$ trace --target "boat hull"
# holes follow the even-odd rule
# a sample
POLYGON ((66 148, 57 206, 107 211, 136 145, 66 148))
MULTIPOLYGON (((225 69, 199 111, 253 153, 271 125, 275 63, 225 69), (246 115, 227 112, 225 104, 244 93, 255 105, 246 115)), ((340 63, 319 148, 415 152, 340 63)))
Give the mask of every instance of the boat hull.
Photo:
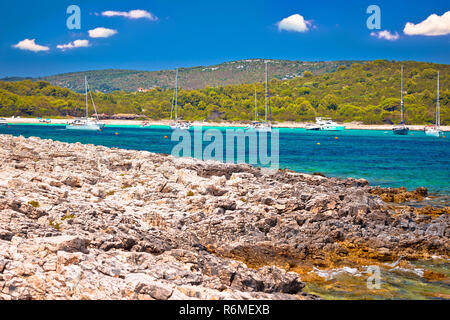
POLYGON ((426 132, 424 133, 428 136, 436 137, 440 137, 441 133, 439 132, 426 132))
POLYGON ((272 128, 270 127, 248 127, 244 129, 247 129, 245 130, 260 132, 272 132, 272 128))
POLYGON ((440 137, 440 136, 442 133, 443 132, 439 129, 433 128, 429 129, 425 129, 425 134, 428 136, 436 137, 440 137))
POLYGON ((409 131, 409 128, 405 127, 400 127, 402 128, 393 128, 393 133, 396 135, 408 135, 409 131))
POLYGON ((71 130, 75 130, 94 131, 99 131, 105 126, 102 124, 85 124, 81 125, 68 125, 67 124, 66 129, 71 130))
POLYGON ((182 124, 176 123, 178 124, 171 124, 170 127, 172 130, 189 130, 191 126, 190 125, 182 124))
POLYGON ((254 129, 258 132, 272 132, 272 128, 270 127, 261 127, 260 128, 256 128, 254 129))
POLYGON ((250 125, 250 126, 245 129, 248 130, 253 130, 259 132, 272 132, 272 128, 271 124, 264 122, 255 122, 250 125))
POLYGON ((321 127, 320 130, 327 131, 341 131, 345 130, 345 126, 328 126, 324 125, 326 126, 321 127))

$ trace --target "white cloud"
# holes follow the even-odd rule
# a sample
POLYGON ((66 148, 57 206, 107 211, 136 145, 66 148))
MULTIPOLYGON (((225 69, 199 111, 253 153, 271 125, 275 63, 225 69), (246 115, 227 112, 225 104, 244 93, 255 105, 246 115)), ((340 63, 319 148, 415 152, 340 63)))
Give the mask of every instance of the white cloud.
POLYGON ((450 34, 450 11, 448 11, 441 16, 435 14, 431 14, 427 19, 417 24, 411 23, 412 22, 407 22, 404 28, 403 32, 408 35, 417 35, 434 36, 445 35, 450 34))
POLYGON ((142 19, 140 18, 148 19, 154 21, 156 21, 158 18, 150 12, 149 12, 145 10, 135 9, 137 10, 132 10, 127 12, 121 11, 106 11, 102 12, 102 15, 105 16, 109 17, 120 16, 125 17, 131 19, 142 19))
POLYGON ((88 31, 90 37, 93 38, 105 38, 110 37, 118 33, 117 30, 105 28, 103 27, 99 27, 88 31))
POLYGON ((35 52, 43 51, 47 51, 51 49, 50 48, 46 46, 39 45, 35 43, 35 39, 25 39, 12 46, 15 48, 17 48, 23 50, 27 50, 35 52))
POLYGON ((283 19, 279 22, 277 23, 279 31, 286 30, 284 31, 305 32, 309 30, 309 26, 311 26, 311 22, 304 19, 304 17, 299 14, 295 14, 283 19))
POLYGON ((398 40, 400 37, 398 33, 396 31, 395 34, 393 34, 389 31, 388 30, 384 30, 384 31, 373 32, 369 35, 376 37, 380 39, 384 39, 392 41, 398 40))
POLYGON ((57 45, 57 48, 63 50, 77 48, 83 47, 87 47, 90 45, 89 40, 75 40, 75 41, 65 44, 61 45, 57 45))

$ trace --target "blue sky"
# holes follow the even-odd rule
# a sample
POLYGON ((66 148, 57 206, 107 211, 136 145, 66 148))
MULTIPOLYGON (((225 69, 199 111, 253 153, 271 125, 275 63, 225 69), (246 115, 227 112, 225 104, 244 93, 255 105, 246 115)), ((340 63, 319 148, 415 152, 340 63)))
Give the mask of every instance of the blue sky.
POLYGON ((449 26, 440 21, 441 35, 408 35, 403 32, 407 21, 415 24, 419 31, 427 27, 419 24, 433 14, 443 16, 450 8, 449 0, 435 1, 379 1, 351 0, 347 1, 235 0, 218 1, 212 0, 176 0, 118 1, 82 0, 34 1, 17 0, 0 2, 0 76, 41 76, 67 72, 109 68, 154 70, 214 64, 237 59, 262 58, 317 61, 328 60, 362 60, 381 59, 426 61, 450 64, 450 31, 446 32, 449 26), (77 4, 81 10, 81 30, 68 30, 66 26, 67 6, 77 4), (293 15, 301 15, 308 30, 294 31, 280 30, 278 22, 293 15), (368 16, 366 8, 373 3, 381 8, 381 30, 369 30, 366 25, 368 16), (26 39, 35 39, 35 44, 49 49, 37 52, 13 47, 26 39), (118 31, 108 38, 90 38, 88 31, 99 27, 118 31), (122 13, 137 9, 144 10, 158 19, 150 18, 131 19, 122 13), (66 45, 76 40, 84 40, 86 47, 59 49, 57 45, 66 45), (386 30, 394 37, 389 40, 378 37, 371 32, 386 30), (117 14, 113 16, 101 15, 106 11, 113 11, 117 14))

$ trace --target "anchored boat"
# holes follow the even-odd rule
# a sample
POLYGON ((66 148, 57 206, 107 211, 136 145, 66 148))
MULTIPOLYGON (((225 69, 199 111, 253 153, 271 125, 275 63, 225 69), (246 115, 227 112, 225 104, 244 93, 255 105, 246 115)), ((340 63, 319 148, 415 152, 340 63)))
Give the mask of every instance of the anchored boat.
POLYGON ((268 112, 270 116, 270 102, 268 92, 268 71, 267 64, 268 62, 266 60, 265 65, 265 117, 264 121, 258 121, 257 118, 257 110, 256 89, 256 85, 255 88, 255 121, 250 124, 246 129, 253 130, 255 130, 259 132, 270 132, 272 131, 272 127, 271 122, 267 122, 268 112), (268 101, 269 99, 269 103, 268 105, 268 101))
POLYGON ((440 113, 439 94, 439 72, 438 70, 437 77, 437 91, 436 110, 436 120, 435 125, 425 127, 424 131, 427 136, 430 136, 439 137, 442 133, 443 132, 440 127, 440 113))
POLYGON ((176 130, 189 130, 191 126, 192 125, 188 122, 182 122, 178 121, 178 116, 177 118, 178 112, 177 94, 178 92, 178 67, 176 70, 175 91, 174 96, 172 102, 171 114, 170 119, 170 123, 169 125, 171 129, 176 130), (172 118, 173 112, 175 116, 174 119, 172 118))
POLYGON ((305 129, 307 130, 316 131, 320 130, 320 128, 321 128, 319 124, 315 123, 315 124, 310 123, 306 125, 305 129))
POLYGON ((143 121, 140 126, 141 127, 151 127, 151 125, 149 121, 143 121))
POLYGON ((100 131, 103 127, 104 129, 105 124, 100 122, 99 121, 98 116, 93 98, 91 91, 88 86, 87 77, 85 77, 85 85, 86 107, 86 117, 82 118, 75 119, 74 121, 66 126, 66 129, 73 130, 100 131), (96 117, 96 120, 93 120, 89 119, 88 114, 88 92, 89 92, 95 113, 96 117))
POLYGON ((332 120, 331 118, 317 117, 316 120, 316 124, 314 125, 309 126, 308 130, 313 130, 332 131, 341 131, 345 130, 345 126, 337 123, 332 120), (318 129, 315 128, 319 127, 318 128, 318 129))
POLYGON ((393 127, 393 133, 397 135, 406 135, 409 133, 409 129, 405 124, 404 110, 403 93, 403 64, 401 67, 401 120, 400 124, 393 127))

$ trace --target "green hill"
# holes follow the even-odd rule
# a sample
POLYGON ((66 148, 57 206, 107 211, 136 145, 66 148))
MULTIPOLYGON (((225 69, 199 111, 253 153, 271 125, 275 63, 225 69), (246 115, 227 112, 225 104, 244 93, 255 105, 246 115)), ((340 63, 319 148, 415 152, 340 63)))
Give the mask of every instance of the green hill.
MULTIPOLYGON (((348 67, 341 65, 334 72, 319 74, 304 72, 301 76, 283 81, 272 76, 269 84, 270 102, 273 121, 311 121, 317 116, 329 116, 341 121, 361 121, 365 123, 395 123, 399 122, 400 96, 400 65, 404 64, 404 97, 407 123, 414 124, 433 123, 435 116, 436 88, 436 72, 440 70, 441 90, 441 123, 450 125, 450 91, 448 87, 450 80, 450 65, 408 61, 404 62, 395 62, 383 60, 355 63, 348 67)), ((199 120, 208 119, 234 121, 252 121, 254 104, 254 92, 256 86, 258 102, 258 114, 264 114, 264 83, 260 79, 258 83, 221 86, 192 90, 180 89, 178 99, 180 107, 179 115, 187 120, 199 120)), ((0 116, 20 115, 25 116, 68 116, 83 115, 84 95, 40 81, 25 80, 18 82, 0 82, 0 116)), ((100 92, 93 94, 99 113, 113 114, 122 113, 137 114, 154 119, 169 118, 174 89, 163 89, 158 87, 142 93, 118 91, 106 94, 100 92)), ((271 63, 268 69, 276 68, 271 63)))
MULTIPOLYGON (((212 66, 203 66, 179 69, 179 86, 185 89, 199 89, 209 86, 219 86, 258 82, 264 80, 264 61, 270 61, 271 67, 271 77, 279 79, 289 79, 301 76, 305 70, 317 74, 335 71, 341 65, 349 66, 355 61, 308 62, 280 60, 249 59, 224 63, 212 66)), ((67 88, 76 92, 84 92, 84 77, 87 76, 90 85, 93 90, 107 93, 118 90, 134 92, 141 88, 148 89, 154 87, 173 88, 175 79, 175 70, 152 71, 118 70, 111 69, 61 74, 52 76, 42 77, 34 80, 42 80, 47 81, 56 86, 67 88)), ((25 80, 22 78, 6 78, 2 80, 8 81, 25 80)))

